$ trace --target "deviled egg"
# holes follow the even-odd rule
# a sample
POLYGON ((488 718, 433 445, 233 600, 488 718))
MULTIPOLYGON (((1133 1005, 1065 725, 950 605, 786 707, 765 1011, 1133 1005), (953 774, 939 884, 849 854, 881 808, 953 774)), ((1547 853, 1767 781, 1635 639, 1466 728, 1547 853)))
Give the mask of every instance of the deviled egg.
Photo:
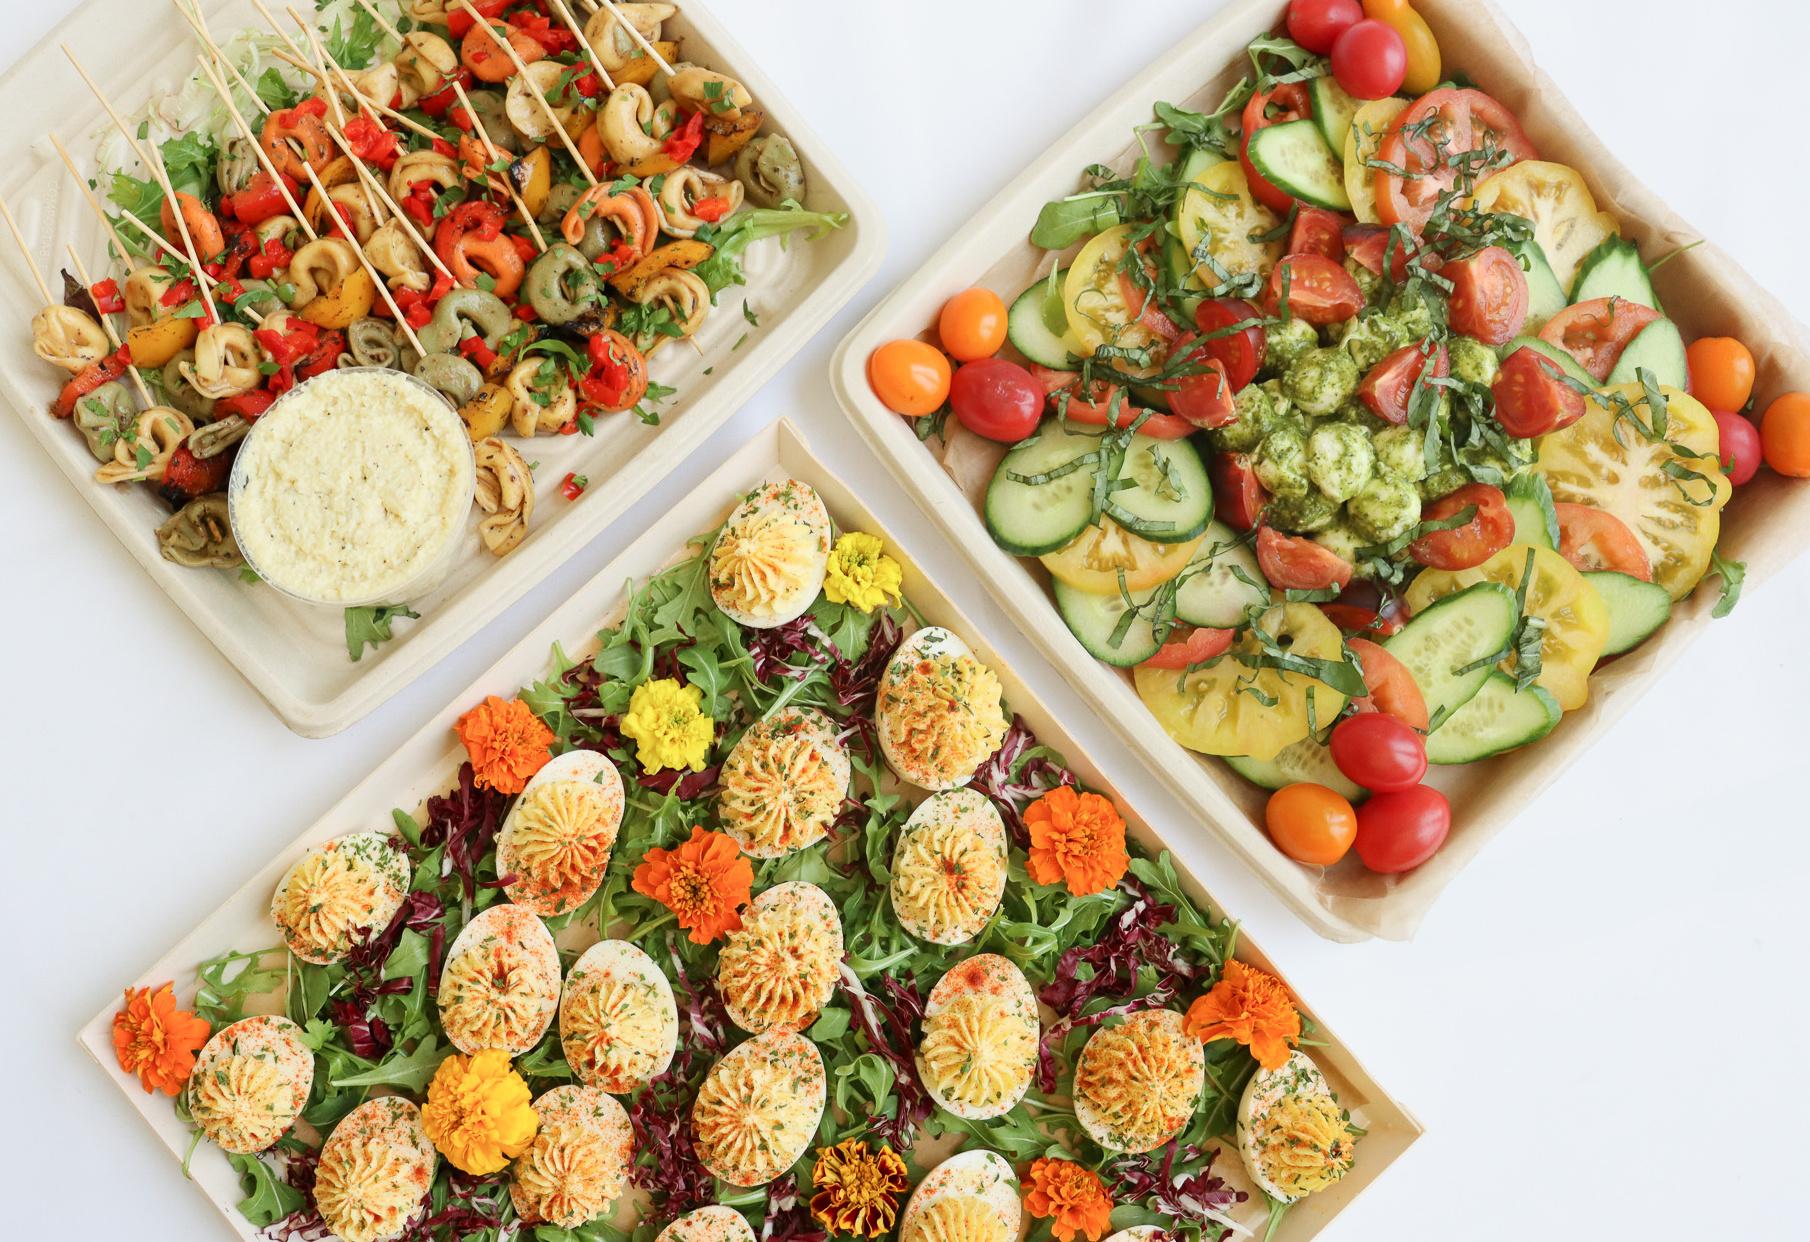
POLYGON ((1003 821, 991 800, 972 790, 958 789, 935 794, 917 806, 903 826, 895 843, 889 889, 895 915, 907 933, 933 944, 950 945, 965 943, 980 934, 1000 906, 1008 873, 1008 839, 1003 821))
POLYGON ((667 1224, 655 1238, 653 1242, 756 1242, 756 1236, 744 1216, 735 1209, 713 1203, 683 1214, 667 1224))
POLYGON ((797 479, 763 485, 748 494, 733 511, 718 534, 709 555, 708 582, 712 597, 721 611, 741 625, 752 628, 775 628, 789 623, 805 613, 821 594, 831 549, 832 525, 826 508, 814 489, 797 479))
POLYGON ((509 900, 547 917, 566 913, 589 900, 603 880, 624 814, 624 787, 618 771, 607 757, 592 751, 574 750, 553 757, 527 781, 504 821, 496 839, 496 864, 499 875, 516 877, 504 890, 509 900))
POLYGON ((426 1132, 419 1107, 401 1096, 383 1096, 358 1105, 337 1124, 320 1149, 313 1191, 314 1202, 324 1224, 344 1242, 380 1242, 397 1237, 420 1210, 435 1173, 438 1155, 426 1132))
POLYGON ((1022 971, 1002 954, 982 953, 966 959, 947 971, 927 995, 916 1062, 919 1078, 936 1104, 954 1115, 971 1120, 984 1120, 1008 1114, 1026 1093, 1036 1069, 1040 1029, 1036 997, 1022 971))
POLYGON ((314 1055, 303 1040, 302 1027, 281 1016, 252 1016, 230 1024, 213 1035, 199 1053, 188 1083, 188 1105, 192 1118, 207 1138, 231 1154, 249 1154, 266 1150, 281 1138, 307 1103, 314 1074, 314 1055))
POLYGON ((1073 1103, 1077 1119, 1092 1138, 1105 1150, 1135 1154, 1158 1148, 1181 1132, 1192 1118, 1206 1080, 1203 1045, 1185 1032, 1183 1014, 1167 1009, 1147 1009, 1133 1013, 1116 1025, 1099 1027, 1084 1046, 1076 1067, 1073 1103))
POLYGON ((616 1094, 631 1093, 665 1071, 674 1057, 679 1028, 675 999, 669 981, 645 951, 625 940, 603 939, 583 952, 567 974, 559 1007, 560 1038, 566 1061, 583 1084, 616 1094))
POLYGON ((827 1082, 821 1057, 814 1043, 797 1034, 774 1031, 757 1035, 730 1050, 710 1069, 699 1089, 691 1113, 694 1142, 698 1158, 713 1175, 735 1187, 763 1185, 782 1175, 804 1154, 815 1135, 826 1100, 827 1082))
POLYGON ((913 1191, 902 1214, 898 1237, 900 1242, 1016 1242, 1023 1221, 1018 1182, 1009 1163, 995 1152, 975 1148, 951 1156, 930 1171, 913 1191))
POLYGON ((722 828, 739 843, 743 852, 754 858, 777 858, 822 840, 841 809, 850 784, 851 763, 831 721, 815 709, 787 707, 769 718, 755 722, 738 739, 720 770, 717 809, 722 828))
POLYGON ((546 1224, 570 1231, 598 1217, 627 1189, 634 1152, 634 1130, 625 1109, 614 1097, 591 1087, 564 1084, 545 1093, 532 1103, 539 1125, 531 1147, 514 1161, 510 1184, 511 1199, 524 1224, 546 1224))
POLYGON ((719 956, 716 985, 730 1019, 740 1028, 753 1033, 802 1031, 813 1023, 824 1004, 831 1000, 840 969, 844 944, 840 913, 826 891, 809 882, 787 882, 765 889, 743 910, 741 928, 729 932, 719 956))
POLYGON ((392 842, 392 835, 378 830, 347 834, 309 849, 281 878, 272 897, 271 914, 292 953, 305 962, 321 966, 337 962, 366 937, 383 930, 401 907, 410 887, 410 865, 406 854, 392 842))
POLYGON ((442 1026, 449 1041, 463 1053, 473 1054, 486 1049, 502 1049, 513 1057, 527 1052, 540 1041, 558 1009, 562 984, 559 956, 553 937, 538 915, 524 906, 499 903, 475 915, 452 943, 440 976, 438 1003, 442 1026))
POLYGON ((881 748, 892 770, 904 781, 935 792, 965 785, 978 767, 997 750, 1008 729, 998 677, 974 657, 966 642, 949 630, 934 626, 920 629, 903 641, 887 665, 878 690, 875 719, 881 748))
POLYGON ((1295 1050, 1281 1067, 1272 1070, 1259 1067, 1247 1085, 1238 1108, 1236 1132, 1238 1150, 1252 1179, 1268 1197, 1287 1204, 1337 1183, 1353 1166, 1356 1136, 1348 1113, 1340 1106, 1324 1076, 1307 1054, 1295 1050))

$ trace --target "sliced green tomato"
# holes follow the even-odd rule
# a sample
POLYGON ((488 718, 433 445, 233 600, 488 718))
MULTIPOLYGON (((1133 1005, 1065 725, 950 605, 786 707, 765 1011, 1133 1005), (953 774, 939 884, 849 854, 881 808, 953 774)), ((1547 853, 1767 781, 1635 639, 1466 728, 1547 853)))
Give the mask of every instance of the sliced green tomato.
POLYGON ((1203 241, 1206 255, 1230 276, 1253 272, 1266 279, 1283 252, 1282 240, 1260 241, 1252 239, 1276 234, 1281 219, 1253 198, 1240 163, 1224 161, 1205 170, 1184 187, 1176 211, 1175 228, 1191 270, 1190 283, 1204 289, 1217 285, 1219 277, 1200 257, 1203 241))
MULTIPOLYGON (((1140 320, 1146 291, 1134 285, 1135 307, 1127 298, 1125 273, 1134 225, 1121 225, 1093 237, 1076 257, 1064 282, 1064 306, 1070 332, 1086 356, 1105 345, 1128 349, 1150 348, 1160 354, 1164 340, 1140 320)), ((1149 376, 1161 367, 1156 361, 1137 368, 1122 360, 1116 368, 1134 376, 1149 376)))
POLYGON ((1376 156, 1377 150, 1392 123, 1407 106, 1409 101, 1394 96, 1365 103, 1353 116, 1342 147, 1344 183, 1353 213, 1361 223, 1380 224, 1376 204, 1376 171, 1367 162, 1376 156))
MULTIPOLYGON (((1261 649, 1248 629, 1227 654, 1211 665, 1188 673, 1139 667, 1133 679, 1141 699, 1175 742, 1198 753, 1248 757, 1261 763, 1275 759, 1283 749, 1309 736, 1310 720, 1322 725, 1335 719, 1344 706, 1345 696, 1305 674, 1271 668, 1252 668, 1238 656, 1256 657, 1261 649)), ((1260 620, 1264 631, 1295 655, 1322 660, 1339 660, 1344 642, 1336 626, 1311 604, 1288 604, 1272 607, 1260 620)))
POLYGON ((1537 241, 1561 287, 1569 291, 1585 258, 1607 239, 1619 234, 1619 224, 1611 214, 1600 211, 1581 173, 1567 165, 1528 159, 1488 178, 1477 188, 1472 201, 1479 210, 1516 215, 1530 221, 1537 241))
POLYGON ((1348 211, 1351 205, 1344 183, 1342 158, 1328 144, 1317 123, 1304 119, 1271 126, 1258 132, 1248 143, 1247 154, 1256 170, 1277 188, 1303 202, 1332 211, 1348 211))
POLYGON ((1314 737, 1310 736, 1285 748, 1268 762, 1228 755, 1224 761, 1239 775, 1262 788, 1276 790, 1291 784, 1304 782, 1318 784, 1332 790, 1355 804, 1364 800, 1369 793, 1340 772, 1327 746, 1314 737))

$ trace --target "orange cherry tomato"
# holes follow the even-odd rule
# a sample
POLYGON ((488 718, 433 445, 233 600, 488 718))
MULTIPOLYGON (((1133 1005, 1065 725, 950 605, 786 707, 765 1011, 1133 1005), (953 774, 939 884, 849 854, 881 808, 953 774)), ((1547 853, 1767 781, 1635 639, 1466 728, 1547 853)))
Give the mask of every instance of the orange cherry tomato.
POLYGON ((1330 866, 1338 862, 1350 849, 1357 836, 1357 815, 1349 801, 1328 787, 1311 783, 1296 783, 1275 791, 1267 803, 1265 815, 1268 832, 1279 849, 1290 858, 1309 865, 1330 866))
POLYGON ((1008 310, 1002 298, 986 288, 972 288, 955 295, 943 306, 938 323, 939 337, 944 350, 957 361, 966 362, 993 356, 1006 342, 1008 310))
POLYGON ((1739 341, 1729 337, 1710 337, 1697 339, 1687 349, 1687 361, 1692 395, 1713 411, 1739 412, 1745 407, 1752 394, 1756 373, 1755 360, 1746 346, 1739 341))
POLYGON ((952 381, 952 371, 948 358, 935 347, 916 339, 900 339, 883 344, 871 355, 868 369, 870 384, 883 403, 895 412, 908 417, 920 417, 937 412, 948 398, 952 381))
POLYGON ((1395 717, 1411 728, 1424 732, 1428 728, 1429 714, 1423 694, 1406 665, 1376 642, 1360 637, 1346 637, 1346 647, 1359 658, 1368 694, 1354 700, 1353 705, 1358 713, 1374 711, 1395 717))
POLYGON ((1761 425, 1762 452, 1766 462, 1776 473, 1798 478, 1810 478, 1810 393, 1793 392, 1779 396, 1767 409, 1761 425))

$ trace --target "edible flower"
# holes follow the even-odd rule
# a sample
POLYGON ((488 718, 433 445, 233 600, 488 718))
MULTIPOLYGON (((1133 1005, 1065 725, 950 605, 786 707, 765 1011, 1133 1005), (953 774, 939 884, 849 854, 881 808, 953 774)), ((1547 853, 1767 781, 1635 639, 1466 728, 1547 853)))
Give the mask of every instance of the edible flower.
POLYGON ((1027 808, 1023 816, 1031 841, 1027 862, 1030 877, 1039 884, 1064 882, 1073 896, 1087 896, 1115 886, 1129 867, 1124 821, 1110 800, 1096 794, 1079 792, 1071 786, 1061 785, 1044 794, 1027 808))
POLYGON ((1078 1234, 1085 1233, 1090 1242, 1099 1242, 1111 1229, 1112 1202, 1104 1184, 1097 1174, 1073 1161, 1057 1158, 1041 1158, 1033 1161, 1026 1179, 1025 1208, 1034 1217, 1052 1220, 1052 1233, 1061 1242, 1072 1242, 1078 1234))
POLYGON ((453 728, 470 755, 477 784, 504 794, 518 794, 534 774, 550 760, 554 734, 523 701, 492 696, 460 717, 453 728))
POLYGON ((539 1126, 528 1085, 512 1067, 508 1052, 490 1048, 468 1057, 454 1052, 440 1064, 429 1086, 422 1114, 424 1129, 435 1147, 458 1169, 476 1176, 499 1172, 531 1145, 539 1126))
POLYGON ((902 574, 900 565, 884 552, 884 544, 878 537, 862 532, 848 532, 838 539, 828 558, 824 594, 832 602, 850 605, 866 614, 885 604, 889 598, 895 603, 899 602, 902 574))
POLYGON ((672 850, 656 847, 650 848, 632 875, 632 889, 668 907, 694 944, 708 944, 743 925, 738 910, 749 900, 753 876, 752 867, 730 835, 694 827, 690 839, 672 850))
POLYGON ((1227 960, 1222 976, 1210 991, 1195 1000, 1184 1017, 1184 1030, 1204 1043, 1226 1037, 1248 1046, 1262 1067, 1276 1070, 1288 1061, 1290 1044, 1298 1043, 1301 1031, 1300 1017, 1285 986, 1273 976, 1236 959, 1227 960))
POLYGON ((122 1007, 113 1017, 113 1039, 117 1060, 124 1071, 137 1077, 146 1093, 178 1094, 192 1073, 197 1053, 211 1035, 209 1023, 195 1014, 177 1009, 172 984, 167 982, 154 989, 146 987, 125 990, 122 1007))
POLYGON ((666 768, 702 771, 715 731, 715 721, 701 711, 701 690, 673 678, 650 680, 635 688, 619 727, 622 735, 637 743, 636 758, 646 772, 652 774, 666 768))
POLYGON ((832 1234, 877 1238, 893 1230, 900 1199, 909 1184, 905 1161, 886 1143, 871 1152, 865 1140, 851 1139, 820 1149, 812 1174, 814 1192, 810 1200, 810 1215, 832 1234))

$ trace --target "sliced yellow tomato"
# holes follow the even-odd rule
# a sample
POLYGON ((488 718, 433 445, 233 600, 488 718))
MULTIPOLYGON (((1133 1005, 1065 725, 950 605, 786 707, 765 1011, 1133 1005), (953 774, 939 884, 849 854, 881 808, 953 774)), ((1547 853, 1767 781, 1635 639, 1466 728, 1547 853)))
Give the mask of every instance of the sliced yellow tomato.
MULTIPOLYGON (((1542 669, 1536 683, 1551 693, 1564 711, 1576 710, 1588 701, 1588 676, 1602 653, 1608 638, 1609 612, 1587 579, 1555 550, 1524 544, 1511 544, 1481 565, 1461 571, 1426 570, 1414 579, 1403 598, 1416 614, 1440 599, 1486 580, 1518 590, 1531 553, 1534 565, 1525 600, 1526 614, 1544 620, 1541 648, 1542 669)), ((1513 672, 1512 658, 1504 663, 1504 671, 1513 672)))
POLYGON ((1472 203, 1482 211, 1518 215, 1533 223, 1534 235, 1562 288, 1569 292, 1582 260, 1603 241, 1620 233, 1616 217, 1599 209, 1581 173, 1572 167, 1547 161, 1525 160, 1488 178, 1476 190, 1472 203))
POLYGON ((1679 600, 1689 594, 1707 571, 1720 531, 1720 514, 1733 492, 1719 465, 1719 433, 1713 416, 1698 400, 1677 389, 1661 387, 1667 410, 1664 438, 1650 438, 1633 420, 1650 429, 1654 423, 1639 384, 1610 387, 1588 402, 1584 417, 1569 427, 1541 438, 1535 470, 1546 478, 1555 500, 1596 506, 1613 514, 1633 531, 1648 554, 1655 580, 1679 600), (1673 477, 1679 470, 1697 473, 1702 478, 1673 477))
MULTIPOLYGON (((1253 668, 1237 657, 1259 655, 1259 643, 1247 629, 1224 658, 1214 665, 1188 673, 1141 667, 1133 675, 1141 700, 1175 741, 1196 752, 1225 756, 1244 755, 1265 762, 1309 735, 1309 694, 1313 699, 1313 721, 1322 726, 1336 718, 1346 702, 1344 695, 1306 674, 1269 668, 1253 668)), ((1343 639, 1337 627, 1312 604, 1288 604, 1271 607, 1258 622, 1261 629, 1293 654, 1323 660, 1339 660, 1343 654, 1343 639)))
POLYGON ((1354 116, 1344 144, 1344 183, 1356 217, 1361 223, 1374 224, 1380 223, 1376 205, 1376 170, 1369 167, 1368 161, 1373 159, 1391 124, 1407 106, 1409 101, 1394 96, 1364 103, 1354 116))
POLYGON ((1125 589, 1133 592, 1151 589, 1177 577, 1186 568, 1205 535, 1179 543, 1157 543, 1144 539, 1106 517, 1097 525, 1089 527, 1063 548, 1038 558, 1053 576, 1076 590, 1099 595, 1119 595, 1121 570, 1125 589))
MULTIPOLYGON (((1283 254, 1282 240, 1260 241, 1253 239, 1277 232, 1281 219, 1253 197, 1240 163, 1230 159, 1200 172, 1190 187, 1185 187, 1175 222, 1178 237, 1189 259, 1205 237, 1208 251, 1214 261, 1231 274, 1254 272, 1265 278, 1283 254)), ((1210 271, 1202 270, 1189 277, 1192 283, 1204 289, 1218 282, 1210 271)))
POLYGON ((1121 359, 1114 367, 1133 375, 1148 375, 1159 369, 1165 341, 1141 320, 1147 298, 1154 296, 1128 279, 1126 259, 1134 226, 1121 224, 1093 237, 1074 259, 1064 283, 1064 307, 1070 331, 1087 355, 1103 345, 1125 348, 1153 348, 1158 356, 1150 364, 1137 368, 1121 359))

